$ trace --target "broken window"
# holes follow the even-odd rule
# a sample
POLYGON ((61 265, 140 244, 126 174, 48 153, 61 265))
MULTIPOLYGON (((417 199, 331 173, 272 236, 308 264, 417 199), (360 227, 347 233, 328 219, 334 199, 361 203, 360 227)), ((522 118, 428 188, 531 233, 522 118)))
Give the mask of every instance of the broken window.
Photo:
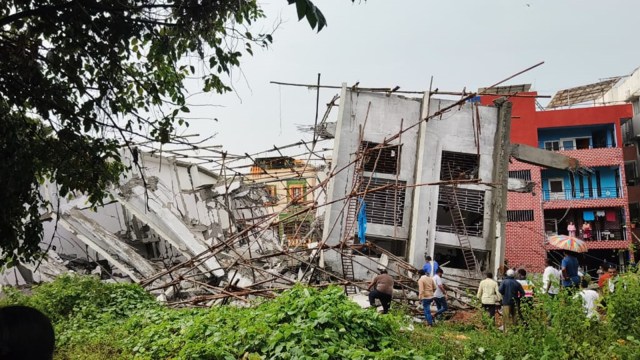
MULTIPOLYGON (((464 255, 461 248, 457 247, 441 245, 436 244, 434 250, 434 259, 440 263, 440 264, 447 263, 447 267, 462 269, 467 269, 466 263, 464 259, 464 255)), ((485 271, 488 263, 490 252, 488 251, 473 249, 474 255, 478 262, 478 267, 481 271, 485 271)))
POLYGON ((453 221, 452 215, 449 211, 456 211, 455 207, 459 208, 465 225, 466 231, 469 236, 474 236, 483 237, 484 211, 484 203, 485 191, 455 187, 455 193, 457 200, 457 205, 454 196, 454 188, 450 186, 440 186, 438 204, 438 212, 436 220, 436 231, 452 233, 460 233, 463 229, 457 229, 453 221))
POLYGON ((394 226, 402 226, 403 222, 406 187, 406 181, 397 181, 397 186, 395 180, 363 177, 362 181, 360 185, 359 192, 369 191, 364 196, 364 200, 366 204, 366 208, 367 222, 371 223, 394 226), (376 188, 385 187, 377 191, 376 188))
POLYGON ((363 141, 361 145, 361 149, 364 153, 363 165, 364 171, 381 173, 386 174, 397 174, 399 166, 400 149, 400 145, 386 145, 382 146, 378 143, 363 141), (379 146, 377 149, 372 149, 379 146))
POLYGON ((440 177, 442 181, 451 180, 474 179, 478 179, 479 163, 479 156, 476 154, 463 153, 447 151, 443 151, 442 155, 440 177))
POLYGON ((510 222, 515 222, 534 221, 534 215, 533 210, 507 210, 507 221, 510 222))
POLYGON ((531 174, 530 170, 519 170, 515 171, 509 171, 508 173, 508 177, 510 178, 523 180, 527 181, 531 181, 531 174))
MULTIPOLYGON (((367 241, 373 244, 378 246, 396 256, 403 258, 405 257, 405 252, 407 248, 407 241, 400 239, 393 239, 371 236, 367 235, 367 241)), ((372 257, 379 257, 383 254, 379 251, 368 247, 362 249, 361 253, 367 256, 372 257)), ((356 242, 358 242, 358 237, 356 234, 356 242)))

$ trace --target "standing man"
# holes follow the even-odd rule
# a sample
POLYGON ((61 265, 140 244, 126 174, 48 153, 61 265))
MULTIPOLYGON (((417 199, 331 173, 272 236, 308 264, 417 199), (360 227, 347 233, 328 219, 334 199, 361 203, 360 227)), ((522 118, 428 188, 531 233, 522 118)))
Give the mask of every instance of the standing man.
POLYGON ((595 320, 599 318, 598 314, 596 310, 597 305, 600 295, 594 290, 588 289, 588 281, 583 279, 580 284, 581 290, 576 296, 580 296, 582 299, 584 310, 587 318, 591 319, 595 317, 595 320))
POLYGON ((486 273, 486 278, 480 282, 477 294, 477 296, 480 300, 483 308, 495 322, 496 303, 500 301, 502 297, 499 291, 499 287, 497 282, 493 279, 493 275, 490 271, 486 273))
POLYGON ((502 297, 503 321, 504 322, 503 329, 506 333, 508 327, 517 324, 517 312, 515 307, 518 299, 525 296, 524 290, 519 282, 514 279, 515 273, 514 269, 509 269, 499 288, 499 292, 501 293, 502 297))
POLYGON ((548 295, 554 298, 559 292, 559 287, 561 279, 561 275, 559 271, 554 267, 551 259, 547 257, 546 262, 546 267, 543 273, 543 293, 548 295))
POLYGON ((606 284, 610 293, 614 293, 615 287, 614 280, 616 280, 618 276, 618 273, 616 267, 612 265, 613 266, 610 266, 606 274, 604 274, 599 278, 598 283, 599 288, 600 288, 602 292, 606 284))
POLYGON ((436 320, 441 320, 442 314, 448 310, 447 301, 446 285, 444 283, 443 278, 442 280, 443 271, 440 267, 436 270, 436 274, 433 278, 435 282, 437 288, 434 294, 434 299, 436 304, 437 310, 435 314, 436 320))
POLYGON ((424 273, 428 275, 433 278, 435 274, 439 267, 438 263, 434 260, 432 260, 431 256, 426 256, 425 261, 426 259, 426 262, 423 267, 423 270, 426 272, 424 273))
POLYGON ((383 308, 383 314, 389 313, 388 312, 392 298, 394 283, 393 278, 388 274, 386 269, 381 269, 380 274, 374 277, 368 288, 369 292, 369 300, 371 307, 376 308, 375 300, 379 299, 381 304, 383 308))
POLYGON ((573 256, 571 252, 565 249, 564 253, 564 257, 561 263, 562 273, 562 286, 565 288, 577 288, 580 282, 580 278, 578 274, 578 270, 579 266, 577 259, 573 256))
POLYGON ((421 300, 424 311, 424 315, 425 319, 429 326, 433 326, 433 318, 431 314, 431 304, 434 299, 434 294, 437 287, 434 279, 427 274, 422 269, 418 271, 420 277, 418 281, 419 295, 419 299, 421 300))

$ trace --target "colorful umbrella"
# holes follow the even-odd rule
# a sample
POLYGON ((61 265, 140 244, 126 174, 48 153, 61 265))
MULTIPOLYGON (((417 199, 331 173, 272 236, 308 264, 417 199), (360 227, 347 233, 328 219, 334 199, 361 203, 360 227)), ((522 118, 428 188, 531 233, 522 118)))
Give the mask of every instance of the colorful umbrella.
POLYGON ((575 237, 564 235, 555 235, 548 237, 548 244, 556 247, 562 249, 580 253, 581 252, 588 252, 587 244, 583 241, 575 237))

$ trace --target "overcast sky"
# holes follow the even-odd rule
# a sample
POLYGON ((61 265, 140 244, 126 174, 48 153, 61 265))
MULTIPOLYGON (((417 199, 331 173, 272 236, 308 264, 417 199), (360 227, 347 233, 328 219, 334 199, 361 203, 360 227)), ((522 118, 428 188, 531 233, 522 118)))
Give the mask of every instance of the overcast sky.
MULTIPOLYGON (((218 122, 194 119, 188 132, 204 135, 218 134, 211 143, 223 145, 230 153, 251 153, 311 137, 297 131, 296 124, 313 124, 315 116, 315 92, 304 88, 271 85, 270 81, 302 83, 316 83, 318 73, 322 73, 322 83, 328 85, 353 84, 358 80, 363 87, 392 87, 398 85, 403 90, 428 90, 430 76, 434 76, 434 86, 442 90, 457 91, 487 86, 541 61, 546 63, 508 83, 531 83, 540 94, 551 95, 560 89, 591 83, 607 77, 629 74, 640 64, 638 21, 640 1, 562 0, 484 0, 447 1, 415 0, 372 0, 353 3, 349 0, 313 1, 327 17, 328 26, 318 34, 311 30, 306 20, 298 23, 295 6, 287 6, 285 0, 270 0, 262 3, 268 17, 265 26, 282 19, 283 23, 274 34, 274 45, 269 49, 255 51, 255 56, 242 59, 242 77, 237 70, 232 81, 237 93, 223 95, 210 94, 192 97, 189 102, 201 105, 214 104, 222 107, 192 106, 192 117, 218 118, 218 122)), ((338 90, 322 90, 320 98, 322 116, 325 105, 338 90)), ((334 121, 338 109, 331 114, 334 121)))

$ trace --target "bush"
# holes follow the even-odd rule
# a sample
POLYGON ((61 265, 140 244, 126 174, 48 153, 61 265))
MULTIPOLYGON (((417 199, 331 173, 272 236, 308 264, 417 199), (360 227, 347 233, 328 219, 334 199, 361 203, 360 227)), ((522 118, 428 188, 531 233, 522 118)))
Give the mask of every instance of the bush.
POLYGON ((173 309, 160 305, 139 286, 128 284, 105 284, 91 277, 62 277, 52 283, 36 287, 29 296, 8 288, 0 304, 18 303, 33 306, 50 315, 56 328, 57 346, 56 359, 315 359, 635 359, 640 352, 638 321, 640 314, 640 277, 635 274, 623 276, 615 293, 607 297, 608 313, 600 322, 585 318, 580 299, 563 293, 554 299, 538 295, 533 306, 525 311, 526 325, 515 327, 507 335, 479 320, 460 324, 444 322, 433 328, 409 324, 407 315, 396 309, 386 316, 369 309, 362 309, 346 297, 341 288, 331 287, 324 290, 295 286, 275 299, 258 302, 252 307, 242 308, 228 306, 188 309, 173 309))

